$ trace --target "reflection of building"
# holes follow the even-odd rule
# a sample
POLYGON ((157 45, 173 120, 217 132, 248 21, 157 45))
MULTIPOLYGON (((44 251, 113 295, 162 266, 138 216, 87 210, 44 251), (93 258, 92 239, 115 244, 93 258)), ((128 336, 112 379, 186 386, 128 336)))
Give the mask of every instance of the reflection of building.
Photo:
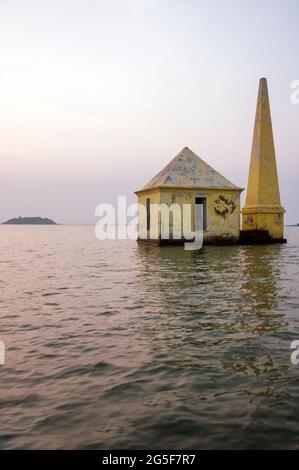
POLYGON ((139 241, 147 241, 161 244, 184 242, 184 238, 189 238, 189 234, 203 228, 203 243, 230 243, 234 242, 249 243, 268 243, 285 241, 283 237, 283 218, 284 210, 281 205, 280 198, 267 85, 266 78, 261 78, 260 83, 252 148, 246 203, 243 209, 243 229, 240 233, 240 194, 243 189, 236 186, 211 167, 186 147, 162 170, 140 190, 136 192, 140 206, 139 217, 139 241), (191 209, 189 225, 190 231, 186 230, 186 225, 182 209, 187 207, 191 209), (175 213, 175 209, 179 209, 180 217, 175 213), (161 209, 166 211, 167 218, 161 209))
POLYGON ((140 204, 145 207, 144 215, 139 214, 139 233, 145 233, 150 240, 152 224, 158 225, 157 229, 158 235, 156 242, 183 240, 183 215, 179 218, 179 222, 174 222, 173 212, 169 220, 166 230, 170 235, 170 239, 166 241, 162 210, 158 217, 153 216, 153 205, 158 204, 169 208, 174 204, 179 206, 180 214, 183 214, 183 206, 188 204, 191 209, 191 229, 194 233, 196 222, 196 205, 201 203, 203 212, 202 217, 202 222, 204 233, 204 242, 237 242, 239 238, 240 224, 240 193, 242 189, 236 186, 207 164, 189 149, 185 147, 168 165, 140 190, 136 192, 140 204))
POLYGON ((276 314, 275 310, 280 302, 284 300, 281 296, 281 292, 277 285, 280 278, 281 267, 277 261, 280 257, 282 247, 279 245, 274 246, 267 246, 243 247, 240 253, 240 278, 242 299, 244 299, 244 308, 243 313, 251 313, 262 318, 265 314, 265 320, 274 323, 273 318, 277 317, 280 318, 281 314, 276 314))

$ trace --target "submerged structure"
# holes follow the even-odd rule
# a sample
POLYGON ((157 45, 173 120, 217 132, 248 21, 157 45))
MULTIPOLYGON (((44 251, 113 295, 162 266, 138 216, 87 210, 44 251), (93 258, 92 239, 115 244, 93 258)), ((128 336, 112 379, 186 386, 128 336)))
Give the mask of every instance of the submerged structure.
POLYGON ((245 206, 242 210, 242 221, 241 242, 254 242, 254 240, 262 242, 283 242, 287 241, 283 238, 284 218, 285 211, 281 204, 273 134, 269 98, 266 78, 260 80, 252 146, 246 200, 245 206))
POLYGON ((139 205, 139 233, 138 241, 160 244, 179 244, 185 242, 184 217, 175 217, 174 208, 182 209, 187 206, 191 207, 190 222, 190 233, 194 233, 198 226, 198 219, 200 219, 200 227, 203 231, 203 244, 262 243, 284 242, 283 233, 283 215, 285 210, 281 207, 269 101, 266 78, 262 78, 260 82, 253 139, 246 202, 245 206, 242 211, 242 230, 240 230, 240 195, 243 189, 235 185, 211 167, 207 163, 186 147, 162 170, 136 193, 139 205), (167 217, 163 217, 163 211, 156 212, 155 207, 170 209, 167 217), (197 211, 200 205, 201 212, 197 211))
POLYGON ((139 204, 146 208, 142 216, 139 212, 139 240, 149 241, 160 244, 179 243, 185 241, 183 230, 183 216, 176 224, 170 214, 169 221, 169 226, 165 226, 161 217, 155 218, 152 209, 155 204, 170 206, 177 204, 181 209, 185 205, 191 205, 191 231, 195 232, 196 216, 196 205, 201 203, 203 210, 202 219, 205 243, 237 243, 239 239, 240 227, 240 194, 242 190, 216 171, 189 149, 185 147, 172 161, 140 190, 136 192, 139 204), (153 231, 153 223, 157 226, 157 231, 153 231), (151 236, 151 232, 157 233, 156 237, 151 236), (146 237, 140 237, 141 233, 146 234, 146 237))

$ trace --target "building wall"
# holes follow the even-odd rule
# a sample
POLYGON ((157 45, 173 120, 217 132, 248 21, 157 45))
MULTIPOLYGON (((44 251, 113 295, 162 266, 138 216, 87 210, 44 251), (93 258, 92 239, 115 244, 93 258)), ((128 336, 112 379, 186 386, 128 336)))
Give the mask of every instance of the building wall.
MULTIPOLYGON (((237 241, 240 233, 240 191, 232 190, 215 190, 209 189, 205 190, 181 189, 176 188, 172 189, 168 188, 164 188, 160 191, 144 193, 138 197, 138 202, 145 207, 147 198, 150 198, 151 203, 157 203, 168 207, 175 203, 182 208, 183 204, 191 204, 191 230, 194 231, 195 227, 195 197, 207 197, 207 226, 204 232, 204 242, 233 241, 237 241)), ((169 230, 171 238, 182 239, 182 219, 180 227, 176 221, 174 224, 174 218, 170 215, 169 222, 169 230)), ((159 226, 159 237, 163 238, 167 233, 168 227, 161 225, 161 217, 160 215, 157 222, 159 226)), ((145 227, 146 221, 144 214, 144 210, 139 219, 139 230, 145 227)))
POLYGON ((151 210, 151 222, 150 227, 151 225, 152 236, 147 230, 147 224, 146 207, 147 199, 150 199, 150 204, 160 204, 160 190, 152 190, 138 196, 138 203, 141 207, 139 208, 138 221, 138 226, 139 238, 143 239, 146 235, 149 238, 155 239, 154 234, 157 234, 157 238, 160 239, 160 217, 156 218, 151 210))

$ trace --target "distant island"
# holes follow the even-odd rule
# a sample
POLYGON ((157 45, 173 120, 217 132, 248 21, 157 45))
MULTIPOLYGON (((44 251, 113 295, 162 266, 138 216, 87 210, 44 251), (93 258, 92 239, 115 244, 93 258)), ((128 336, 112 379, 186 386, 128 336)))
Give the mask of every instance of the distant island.
POLYGON ((23 225, 21 224, 32 225, 56 225, 56 223, 52 220, 48 218, 34 217, 17 217, 19 218, 14 218, 10 219, 5 222, 2 223, 5 224, 18 224, 23 225))

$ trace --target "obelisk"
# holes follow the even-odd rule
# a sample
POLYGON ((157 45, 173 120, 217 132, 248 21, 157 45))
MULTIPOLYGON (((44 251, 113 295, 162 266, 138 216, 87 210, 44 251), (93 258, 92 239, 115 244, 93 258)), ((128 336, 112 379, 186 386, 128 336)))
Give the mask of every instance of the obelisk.
POLYGON ((260 234, 268 232, 268 240, 277 241, 283 241, 284 214, 285 210, 281 205, 274 143, 271 118, 268 90, 266 77, 260 79, 251 153, 251 157, 245 206, 242 211, 242 231, 260 232, 260 234))

